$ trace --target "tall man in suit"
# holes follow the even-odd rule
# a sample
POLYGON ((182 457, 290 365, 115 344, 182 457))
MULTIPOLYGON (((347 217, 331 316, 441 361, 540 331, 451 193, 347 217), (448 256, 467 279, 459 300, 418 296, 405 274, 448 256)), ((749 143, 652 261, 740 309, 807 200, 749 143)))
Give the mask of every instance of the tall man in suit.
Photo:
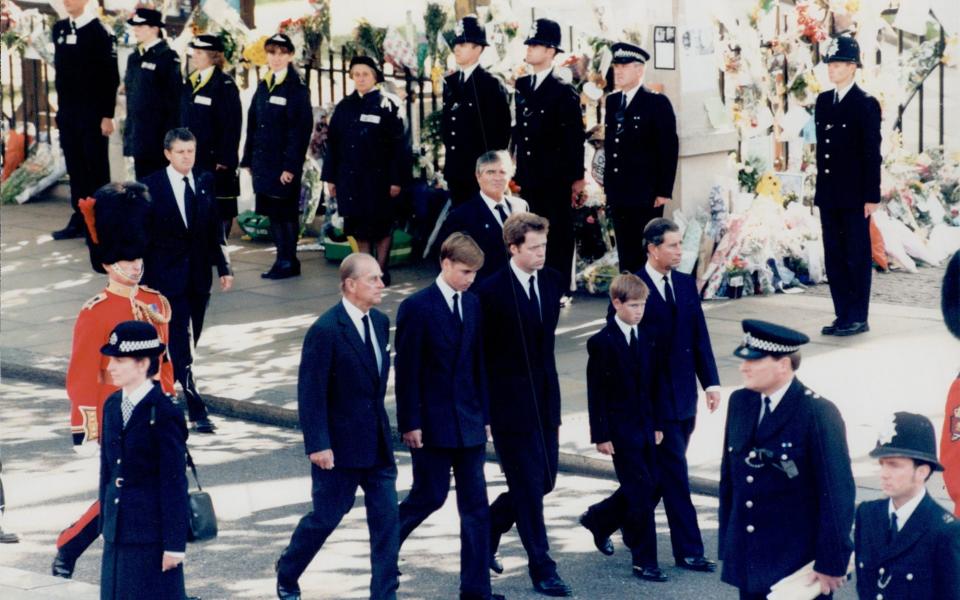
POLYGON ((930 420, 922 415, 898 411, 880 435, 877 446, 869 455, 879 460, 881 487, 887 498, 864 502, 857 507, 855 523, 855 547, 858 595, 861 599, 890 598, 954 598, 960 588, 960 522, 928 495, 925 484, 934 471, 943 471, 943 466, 937 459, 934 427, 930 420))
POLYGON ((399 540, 401 544, 416 527, 444 504, 449 491, 451 468, 456 480, 457 504, 461 521, 461 600, 490 600, 491 596, 489 570, 489 512, 484 474, 485 448, 490 432, 486 373, 483 360, 481 313, 479 299, 468 290, 484 260, 483 252, 469 236, 458 231, 444 241, 440 253, 442 272, 432 284, 401 302, 397 318, 396 388, 398 425, 404 443, 410 448, 413 465, 413 487, 400 506, 399 540))
POLYGON ((554 354, 554 336, 559 316, 560 300, 559 273, 544 267, 549 222, 533 213, 516 213, 505 221, 502 237, 512 257, 508 264, 485 280, 479 289, 484 325, 484 359, 487 367, 491 425, 495 447, 509 488, 491 504, 491 568, 500 573, 503 568, 496 554, 500 539, 515 523, 528 557, 528 568, 535 590, 548 596, 569 596, 573 592, 557 573, 556 564, 550 555, 543 513, 543 498, 555 485, 559 453, 560 392, 554 354))
POLYGON ((455 26, 454 55, 458 68, 444 79, 441 130, 445 151, 444 174, 454 207, 466 201, 478 190, 474 172, 476 159, 486 151, 506 149, 509 143, 511 122, 508 94, 502 82, 479 65, 479 58, 487 44, 485 31, 475 16, 470 15, 460 20, 455 26))
POLYGON ((606 160, 602 182, 613 219, 620 270, 634 272, 643 268, 646 250, 643 240, 636 235, 653 219, 663 216, 664 207, 671 198, 677 168, 679 147, 674 111, 667 97, 643 87, 645 64, 650 55, 644 50, 627 42, 612 45, 614 85, 621 91, 609 95, 606 100, 604 152, 606 160))
POLYGON ((824 62, 828 62, 828 75, 836 89, 820 93, 815 108, 817 147, 817 171, 815 203, 819 208, 823 234, 825 265, 836 316, 835 320, 820 331, 825 335, 848 336, 868 331, 868 314, 872 269, 869 217, 879 207, 881 170, 881 114, 879 102, 854 84, 856 69, 860 66, 859 47, 853 37, 841 36, 830 41, 824 62))
POLYGON ((306 453, 311 463, 313 510, 302 518, 277 563, 277 592, 280 600, 299 600, 301 596, 297 581, 329 536, 354 504, 357 487, 363 488, 370 537, 372 574, 369 597, 376 600, 395 599, 398 586, 398 513, 396 487, 397 470, 392 448, 390 426, 384 404, 389 368, 389 317, 374 308, 382 299, 382 273, 375 258, 367 254, 355 253, 344 259, 339 270, 342 301, 321 315, 308 331, 304 341, 298 384, 298 409, 306 453))
MULTIPOLYGON (((720 405, 719 377, 694 277, 673 270, 679 265, 682 252, 678 226, 668 219, 656 218, 646 226, 643 237, 647 247, 647 264, 637 273, 651 291, 641 325, 653 341, 660 365, 655 391, 660 409, 663 438, 657 449, 659 481, 655 505, 662 496, 670 528, 672 547, 676 565, 689 570, 708 572, 715 570, 715 564, 705 558, 702 538, 690 493, 686 452, 695 425, 698 399, 697 382, 705 389, 707 408, 712 412, 720 405)), ((614 495, 589 509, 580 522, 592 531, 601 551, 609 545, 604 539, 622 525, 627 505, 622 491, 618 490, 614 495)))
POLYGON ((511 214, 528 211, 528 205, 525 199, 507 196, 508 184, 513 174, 513 163, 508 153, 502 150, 486 152, 476 160, 476 178, 480 189, 471 199, 452 210, 447 217, 442 228, 442 239, 446 239, 450 234, 458 231, 466 233, 479 245, 484 255, 483 266, 476 272, 475 281, 477 285, 507 264, 509 260, 509 254, 503 244, 503 225, 511 214))
POLYGON ((723 565, 721 580, 739 589, 741 600, 764 600, 773 584, 814 560, 809 582, 818 581, 824 595, 842 586, 852 548, 850 532, 853 521, 855 490, 843 421, 835 405, 804 386, 794 375, 800 364, 800 348, 810 340, 805 334, 764 321, 744 320, 744 341, 733 354, 744 361, 740 368, 745 387, 733 393, 729 402, 722 453, 719 508, 719 550, 723 565))
POLYGON ((526 61, 534 72, 517 80, 515 99, 516 120, 512 140, 517 163, 516 183, 520 186, 520 192, 531 204, 533 212, 547 218, 551 225, 551 238, 548 246, 547 265, 560 273, 564 297, 569 298, 573 268, 574 240, 572 207, 578 204, 585 186, 584 171, 584 124, 578 92, 571 85, 556 78, 553 72, 553 60, 560 51, 561 32, 559 24, 549 19, 536 19, 527 40, 526 61))
POLYGON ((170 353, 176 379, 180 384, 187 402, 189 419, 198 433, 214 433, 215 427, 208 416, 204 402, 197 390, 192 371, 193 349, 201 334, 212 282, 211 268, 217 268, 221 290, 230 291, 233 281, 221 221, 218 215, 213 174, 193 169, 196 156, 196 141, 189 129, 179 128, 168 131, 164 139, 164 155, 170 163, 167 167, 143 179, 153 198, 148 232, 149 243, 144 261, 146 282, 157 289, 169 299, 173 313, 170 323, 170 353))

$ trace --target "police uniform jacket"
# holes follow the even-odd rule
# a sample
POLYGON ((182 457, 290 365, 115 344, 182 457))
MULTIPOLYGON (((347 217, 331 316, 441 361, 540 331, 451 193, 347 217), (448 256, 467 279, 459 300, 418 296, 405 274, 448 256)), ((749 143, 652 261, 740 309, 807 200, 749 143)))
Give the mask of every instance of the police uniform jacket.
POLYGON ((94 119, 113 118, 116 104, 116 94, 119 84, 119 75, 114 37, 98 19, 94 19, 76 30, 76 35, 72 31, 69 18, 56 22, 51 31, 55 49, 54 62, 56 75, 55 82, 58 98, 57 122, 59 127, 71 126, 74 119, 94 119))
POLYGON ((404 128, 398 101, 393 97, 375 89, 362 96, 355 92, 338 102, 330 121, 322 173, 323 180, 336 184, 338 213, 346 217, 385 218, 384 212, 390 203, 389 189, 391 185, 401 185, 403 181, 404 128))
POLYGON ((197 140, 196 165, 199 169, 215 173, 217 164, 226 166, 231 172, 237 170, 242 122, 242 110, 239 91, 233 78, 226 74, 219 67, 214 67, 211 77, 196 90, 189 83, 184 86, 181 106, 182 126, 189 128, 197 140))
POLYGON ((299 198, 303 167, 313 127, 313 118, 309 92, 295 68, 290 64, 287 74, 282 82, 269 91, 266 80, 261 80, 258 85, 248 113, 247 132, 241 166, 250 167, 255 193, 277 198, 299 198), (284 170, 294 174, 294 181, 285 185, 279 181, 284 170))
MULTIPOLYGON (((122 391, 117 391, 109 397, 104 407, 104 438, 101 445, 99 494, 102 532, 105 541, 116 544, 161 544, 165 552, 185 552, 188 517, 188 499, 185 460, 187 432, 183 414, 159 387, 155 386, 136 406, 127 424, 123 425, 121 408, 122 391)), ((146 567, 159 569, 160 564, 146 567)), ((129 585, 137 585, 134 578, 129 585)))
POLYGON ((443 90, 443 103, 441 129, 445 152, 443 173, 447 181, 475 181, 476 161, 486 151, 507 149, 510 138, 511 117, 507 90, 499 80, 478 65, 464 84, 460 84, 460 72, 456 71, 445 78, 443 90))
POLYGON ((516 84, 515 102, 516 116, 512 139, 516 157, 516 173, 514 179, 522 188, 567 187, 584 176, 584 127, 579 95, 571 85, 563 83, 552 73, 545 77, 539 88, 534 89, 535 76, 521 77, 516 84))
POLYGON ((960 522, 926 494, 890 544, 886 540, 889 527, 888 499, 865 502, 857 508, 855 529, 857 580, 856 585, 859 597, 865 600, 915 600, 941 598, 956 598, 960 592, 960 522))
POLYGON ((880 201, 881 156, 880 151, 881 135, 880 131, 881 113, 878 101, 854 84, 839 103, 834 104, 834 90, 819 94, 815 105, 817 172, 815 204, 828 208, 859 208, 865 203, 876 203, 880 201))
POLYGON ((622 92, 613 93, 606 98, 604 155, 605 159, 603 183, 605 195, 612 206, 622 206, 652 208, 656 197, 671 197, 678 163, 678 141, 675 116, 670 102, 666 96, 651 91, 641 86, 625 109, 621 109, 622 92))
POLYGON ((135 51, 129 56, 124 78, 127 114, 123 134, 125 155, 136 157, 157 155, 162 153, 164 137, 167 131, 180 126, 180 100, 183 84, 179 54, 171 49, 165 40, 160 40, 142 53, 135 51))
POLYGON ((757 426, 762 404, 760 393, 744 389, 734 391, 729 402, 721 467, 719 525, 719 554, 723 562, 722 580, 749 593, 764 593, 776 582, 814 559, 815 571, 832 576, 845 575, 852 547, 850 534, 854 513, 855 490, 843 421, 834 404, 816 394, 795 378, 775 410, 757 426))

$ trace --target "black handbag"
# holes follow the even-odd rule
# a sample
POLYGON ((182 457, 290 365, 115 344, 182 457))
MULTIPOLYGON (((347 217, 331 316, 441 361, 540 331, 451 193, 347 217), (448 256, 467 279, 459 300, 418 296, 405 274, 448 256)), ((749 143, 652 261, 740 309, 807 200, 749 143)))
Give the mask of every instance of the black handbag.
POLYGON ((197 475, 197 470, 188 449, 186 455, 187 465, 191 468, 198 490, 189 494, 189 511, 187 538, 190 542, 204 541, 215 538, 218 533, 217 519, 211 497, 208 493, 203 491, 197 475))

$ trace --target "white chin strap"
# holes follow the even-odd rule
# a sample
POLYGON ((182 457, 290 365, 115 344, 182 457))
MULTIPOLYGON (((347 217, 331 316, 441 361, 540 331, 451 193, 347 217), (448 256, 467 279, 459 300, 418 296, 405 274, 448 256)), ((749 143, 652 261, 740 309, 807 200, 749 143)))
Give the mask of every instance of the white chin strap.
POLYGON ((134 276, 128 273, 121 268, 118 263, 114 263, 110 265, 113 272, 129 282, 133 284, 137 284, 142 278, 145 271, 142 268, 139 276, 134 276))

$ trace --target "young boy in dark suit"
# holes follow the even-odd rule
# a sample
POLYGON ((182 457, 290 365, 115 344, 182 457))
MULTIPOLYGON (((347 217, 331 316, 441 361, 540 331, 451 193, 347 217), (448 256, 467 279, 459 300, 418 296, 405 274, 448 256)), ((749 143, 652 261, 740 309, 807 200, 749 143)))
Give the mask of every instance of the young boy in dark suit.
MULTIPOLYGON (((623 529, 625 543, 632 549, 633 575, 645 580, 662 582, 668 579, 658 565, 654 511, 656 446, 662 438, 662 427, 658 424, 659 415, 653 393, 653 354, 650 343, 639 326, 649 291, 645 283, 637 275, 626 273, 616 276, 611 285, 610 294, 615 313, 604 328, 588 340, 587 382, 591 440, 602 454, 611 456, 627 504, 623 529)), ((593 532, 602 531, 602 535, 595 534, 595 542, 605 554, 613 553, 607 538, 614 530, 600 522, 589 511, 581 517, 581 523, 593 532)))

